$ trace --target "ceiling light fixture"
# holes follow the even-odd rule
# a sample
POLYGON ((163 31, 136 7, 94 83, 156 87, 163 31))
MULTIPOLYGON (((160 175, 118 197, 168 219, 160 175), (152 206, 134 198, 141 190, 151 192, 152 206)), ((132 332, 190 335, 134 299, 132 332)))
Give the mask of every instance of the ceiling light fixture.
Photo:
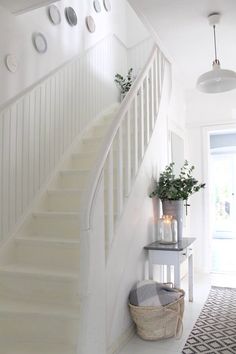
POLYGON ((197 87, 199 91, 207 93, 218 93, 227 91, 232 90, 236 88, 236 72, 229 70, 221 69, 219 60, 217 57, 216 33, 216 24, 218 24, 220 20, 220 13, 213 13, 208 16, 209 25, 213 27, 214 45, 214 50, 215 58, 213 62, 213 69, 205 73, 200 76, 197 82, 197 87))

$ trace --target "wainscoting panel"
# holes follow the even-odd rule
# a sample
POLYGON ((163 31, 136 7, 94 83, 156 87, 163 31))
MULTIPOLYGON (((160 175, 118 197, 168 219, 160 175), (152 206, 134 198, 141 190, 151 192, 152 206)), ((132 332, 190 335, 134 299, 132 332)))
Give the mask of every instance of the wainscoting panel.
POLYGON ((100 42, 81 57, 77 58, 64 66, 55 73, 27 92, 0 112, 0 242, 4 240, 10 235, 19 219, 24 214, 38 192, 49 178, 61 158, 73 141, 99 113, 118 100, 119 94, 114 82, 114 75, 118 72, 126 74, 129 63, 136 58, 140 58, 140 63, 135 62, 136 67, 142 66, 143 61, 143 52, 149 44, 143 42, 133 50, 127 48, 114 36, 109 36, 100 42), (130 56, 132 51, 132 60, 130 56))

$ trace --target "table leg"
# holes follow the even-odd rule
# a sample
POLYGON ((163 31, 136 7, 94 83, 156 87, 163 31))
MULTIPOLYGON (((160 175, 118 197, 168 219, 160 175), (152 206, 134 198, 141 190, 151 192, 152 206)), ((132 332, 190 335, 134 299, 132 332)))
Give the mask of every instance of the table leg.
POLYGON ((171 266, 169 265, 167 265, 167 282, 171 282, 171 266))
POLYGON ((175 263, 174 266, 174 286, 178 288, 180 288, 180 265, 179 263, 175 263))
POLYGON ((153 264, 150 258, 149 259, 149 279, 152 280, 153 280, 153 264))
POLYGON ((188 258, 188 279, 189 295, 189 301, 192 302, 193 302, 193 255, 191 254, 188 258))

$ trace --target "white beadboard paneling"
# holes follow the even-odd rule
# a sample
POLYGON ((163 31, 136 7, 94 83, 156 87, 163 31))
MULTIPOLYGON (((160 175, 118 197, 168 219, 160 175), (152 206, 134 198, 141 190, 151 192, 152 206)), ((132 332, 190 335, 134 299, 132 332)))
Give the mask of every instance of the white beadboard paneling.
POLYGON ((129 48, 128 53, 128 68, 132 67, 134 70, 134 75, 138 75, 142 69, 146 62, 153 46, 154 42, 152 38, 147 38, 140 43, 138 44, 133 47, 129 48))
POLYGON ((123 73, 127 72, 129 61, 135 69, 143 66, 151 49, 151 40, 149 39, 129 50, 114 36, 109 36, 103 40, 83 55, 65 66, 52 75, 0 112, 0 237, 0 241, 7 238, 19 219, 27 209, 38 191, 42 187, 54 170, 59 161, 74 139, 99 113, 118 100, 119 96, 118 91, 114 83, 114 75, 118 72, 123 73))

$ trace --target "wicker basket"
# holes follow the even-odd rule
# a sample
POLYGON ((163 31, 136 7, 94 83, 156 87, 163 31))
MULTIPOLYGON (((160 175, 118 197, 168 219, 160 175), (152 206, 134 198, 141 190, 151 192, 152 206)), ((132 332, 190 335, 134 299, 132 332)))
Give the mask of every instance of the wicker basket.
POLYGON ((182 293, 181 297, 176 301, 172 303, 165 306, 156 307, 152 307, 134 306, 129 304, 130 311, 132 318, 135 323, 137 328, 137 332, 140 337, 145 340, 155 340, 173 337, 174 336, 181 336, 183 327, 182 321, 184 310, 184 298, 185 292, 181 289, 175 289, 182 293))

